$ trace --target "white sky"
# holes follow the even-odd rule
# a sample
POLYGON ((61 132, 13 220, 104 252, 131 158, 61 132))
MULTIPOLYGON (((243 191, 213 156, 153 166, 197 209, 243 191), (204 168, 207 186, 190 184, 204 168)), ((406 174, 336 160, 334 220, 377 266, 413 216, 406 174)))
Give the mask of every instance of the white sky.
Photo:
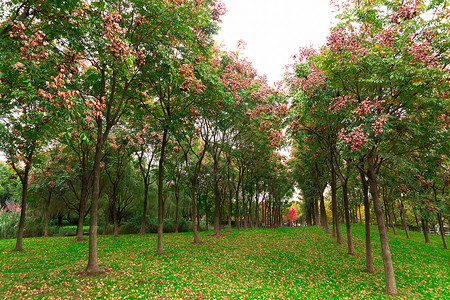
POLYGON ((219 44, 223 42, 228 50, 235 50, 238 40, 243 39, 247 44, 245 54, 260 74, 266 74, 270 84, 282 79, 283 67, 292 62, 291 56, 298 52, 299 47, 313 45, 318 46, 324 44, 330 28, 334 19, 329 0, 223 0, 228 10, 227 14, 222 17, 221 29, 216 39, 219 44))

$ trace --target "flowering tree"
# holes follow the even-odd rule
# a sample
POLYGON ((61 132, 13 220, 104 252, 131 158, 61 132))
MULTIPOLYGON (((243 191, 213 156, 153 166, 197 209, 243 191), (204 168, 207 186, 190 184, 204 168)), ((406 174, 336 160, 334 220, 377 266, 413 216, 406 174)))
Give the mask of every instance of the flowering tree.
POLYGON ((295 222, 297 218, 297 214, 294 208, 291 208, 289 211, 289 212, 286 218, 291 225, 295 222))

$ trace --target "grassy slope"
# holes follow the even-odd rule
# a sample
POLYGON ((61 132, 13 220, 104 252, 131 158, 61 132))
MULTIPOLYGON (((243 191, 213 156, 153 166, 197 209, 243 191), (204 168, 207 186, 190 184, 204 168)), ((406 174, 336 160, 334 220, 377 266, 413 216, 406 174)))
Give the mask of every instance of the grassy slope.
MULTIPOLYGON (((326 299, 377 299, 388 298, 383 293, 384 286, 383 271, 378 235, 374 225, 372 233, 375 273, 369 274, 363 271, 365 263, 364 248, 364 229, 362 225, 353 225, 353 229, 357 256, 353 257, 346 255, 346 247, 336 245, 330 235, 325 235, 320 228, 286 228, 235 232, 218 238, 200 234, 204 243, 200 245, 191 244, 192 238, 190 233, 164 235, 165 256, 156 256, 156 235, 129 235, 116 238, 109 236, 99 236, 99 260, 101 265, 111 269, 110 273, 94 276, 81 276, 76 274, 87 264, 87 242, 75 243, 73 237, 35 238, 23 240, 25 251, 18 253, 10 252, 14 245, 14 240, 0 240, 0 293, 3 299, 30 298, 121 298, 191 299, 198 298, 213 299, 314 299, 318 297, 326 299)), ((450 252, 443 250, 439 236, 431 236, 431 244, 425 245, 421 234, 411 232, 412 240, 407 240, 399 229, 399 236, 389 235, 400 298, 450 299, 450 252)))

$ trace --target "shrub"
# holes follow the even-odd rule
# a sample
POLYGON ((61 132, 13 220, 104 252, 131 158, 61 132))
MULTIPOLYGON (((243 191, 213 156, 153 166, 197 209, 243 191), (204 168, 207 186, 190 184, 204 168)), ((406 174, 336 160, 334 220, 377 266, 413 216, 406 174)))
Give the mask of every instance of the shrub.
POLYGON ((0 211, 0 239, 5 239, 14 238, 17 236, 18 224, 19 223, 20 213, 15 211, 11 211, 3 212, 0 211))
POLYGON ((44 226, 41 220, 41 218, 32 216, 27 216, 25 220, 24 235, 24 237, 34 237, 43 236, 44 234, 44 226))
MULTIPOLYGON (((141 225, 141 215, 135 215, 126 222, 119 227, 119 234, 135 234, 139 233, 141 225)), ((158 222, 156 217, 146 216, 146 233, 157 233, 158 227, 158 222)), ((163 232, 166 233, 175 232, 175 220, 171 218, 164 219, 163 232)), ((178 228, 179 232, 186 232, 190 230, 190 223, 184 219, 178 219, 178 228)))

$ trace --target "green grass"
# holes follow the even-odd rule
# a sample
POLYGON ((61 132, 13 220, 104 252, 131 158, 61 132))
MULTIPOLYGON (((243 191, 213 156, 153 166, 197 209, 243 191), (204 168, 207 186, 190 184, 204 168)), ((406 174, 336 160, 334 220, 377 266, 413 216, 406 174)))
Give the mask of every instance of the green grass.
MULTIPOLYGON (((55 298, 83 299, 94 298, 117 299, 149 298, 154 299, 314 299, 379 299, 390 298, 384 294, 384 279, 379 242, 376 226, 372 228, 375 274, 364 273, 365 260, 364 251, 364 226, 354 224, 353 228, 357 256, 346 256, 346 247, 335 244, 332 238, 317 227, 299 228, 285 228, 236 232, 219 237, 211 237, 201 232, 202 245, 192 245, 192 233, 164 234, 165 256, 155 255, 156 235, 126 235, 115 238, 111 236, 99 236, 98 251, 100 265, 110 269, 109 273, 93 276, 84 276, 76 274, 87 265, 88 242, 75 242, 73 237, 32 238, 24 240, 24 252, 12 252, 15 240, 0 240, 0 293, 2 299, 55 298)), ((407 241, 400 229, 397 236, 389 235, 400 299, 450 299, 450 252, 443 249, 439 236, 431 236, 431 244, 424 244, 422 234, 411 232, 412 239, 407 241)))

